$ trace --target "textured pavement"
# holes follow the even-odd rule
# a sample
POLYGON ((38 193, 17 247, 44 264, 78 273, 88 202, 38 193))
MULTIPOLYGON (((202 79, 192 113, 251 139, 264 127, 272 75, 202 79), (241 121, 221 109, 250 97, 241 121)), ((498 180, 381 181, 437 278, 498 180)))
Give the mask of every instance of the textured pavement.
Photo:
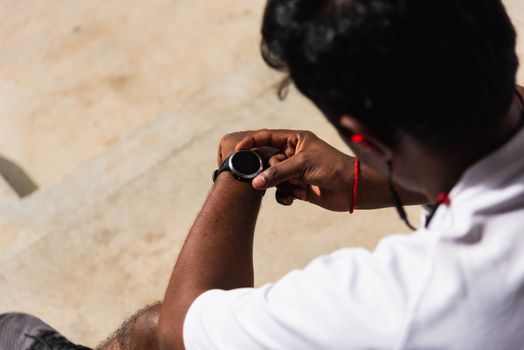
MULTIPOLYGON (((75 341, 94 346, 117 327, 123 319, 144 305, 161 298, 181 244, 210 187, 217 142, 227 132, 265 127, 308 129, 343 150, 339 137, 309 103, 293 89, 285 102, 277 101, 275 89, 282 77, 265 66, 258 54, 260 16, 264 2, 221 0, 77 1, 49 0, 44 2, 5 0, 0 11, 0 157, 15 163, 40 187, 32 194, 20 199, 0 177, 0 312, 17 310, 33 313, 54 325, 75 341)), ((406 231, 392 209, 344 214, 329 213, 301 202, 288 209, 275 204, 271 190, 265 197, 256 237, 255 260, 257 286, 276 279, 291 269, 300 268, 316 256, 347 246, 371 248, 386 234, 406 231)), ((507 0, 508 7, 518 27, 524 29, 524 3, 519 0, 507 0)), ((409 208, 410 216, 416 221, 419 208, 409 208)))

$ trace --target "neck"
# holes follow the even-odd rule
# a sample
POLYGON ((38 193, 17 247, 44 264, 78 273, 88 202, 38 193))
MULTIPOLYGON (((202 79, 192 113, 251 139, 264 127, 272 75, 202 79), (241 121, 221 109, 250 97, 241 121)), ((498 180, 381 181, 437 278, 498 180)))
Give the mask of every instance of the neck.
POLYGON ((457 183, 468 168, 481 159, 485 157, 499 148, 511 139, 516 133, 521 122, 522 107, 518 98, 516 96, 509 111, 500 123, 462 141, 467 147, 458 147, 451 152, 433 151, 423 147, 412 145, 407 145, 406 149, 411 149, 411 154, 405 159, 411 159, 410 164, 418 164, 411 170, 415 173, 411 175, 416 180, 419 185, 419 191, 425 193, 430 202, 434 202, 438 195, 443 192, 448 193, 457 183))

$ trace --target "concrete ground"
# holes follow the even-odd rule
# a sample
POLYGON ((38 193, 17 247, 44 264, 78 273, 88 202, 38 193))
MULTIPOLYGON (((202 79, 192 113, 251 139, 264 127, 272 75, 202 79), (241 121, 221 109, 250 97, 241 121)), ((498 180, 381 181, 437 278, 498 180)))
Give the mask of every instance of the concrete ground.
MULTIPOLYGON (((309 129, 344 150, 336 134, 310 104, 293 89, 285 103, 276 99, 275 88, 282 77, 264 66, 258 54, 260 16, 265 1, 148 0, 131 2, 122 0, 64 1, 4 0, 0 16, 0 173, 17 175, 0 179, 0 312, 17 310, 37 314, 78 342, 94 346, 118 326, 123 319, 142 306, 161 298, 174 262, 184 238, 209 189, 217 142, 226 132, 264 127, 309 129)), ((333 214, 300 202, 288 209, 275 204, 272 191, 266 195, 257 231, 255 255, 257 285, 275 280, 293 268, 299 268, 318 255, 351 245, 372 248, 384 234, 406 231, 392 209, 353 214, 333 214)), ((507 5, 518 28, 524 31, 524 3, 519 0, 506 0, 507 5)), ((410 207, 410 216, 417 217, 419 209, 410 207)), ((524 40, 519 47, 522 58, 524 40)))

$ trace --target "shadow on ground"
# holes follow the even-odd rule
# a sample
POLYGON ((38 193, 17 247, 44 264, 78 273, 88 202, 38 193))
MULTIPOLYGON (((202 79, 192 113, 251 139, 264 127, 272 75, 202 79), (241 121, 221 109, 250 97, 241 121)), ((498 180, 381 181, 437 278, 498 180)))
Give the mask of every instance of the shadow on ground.
POLYGON ((38 187, 28 174, 18 165, 12 161, 0 156, 0 175, 5 179, 7 183, 16 193, 20 198, 26 197, 38 189, 38 187))

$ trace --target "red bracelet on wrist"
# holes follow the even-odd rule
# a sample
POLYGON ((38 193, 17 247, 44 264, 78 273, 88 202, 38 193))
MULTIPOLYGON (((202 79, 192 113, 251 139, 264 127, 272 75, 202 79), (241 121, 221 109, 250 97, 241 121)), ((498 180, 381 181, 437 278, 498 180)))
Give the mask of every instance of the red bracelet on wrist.
POLYGON ((349 212, 351 214, 353 213, 355 208, 357 199, 358 191, 359 178, 360 168, 360 161, 358 157, 355 157, 354 162, 354 176, 352 192, 352 197, 349 212))

